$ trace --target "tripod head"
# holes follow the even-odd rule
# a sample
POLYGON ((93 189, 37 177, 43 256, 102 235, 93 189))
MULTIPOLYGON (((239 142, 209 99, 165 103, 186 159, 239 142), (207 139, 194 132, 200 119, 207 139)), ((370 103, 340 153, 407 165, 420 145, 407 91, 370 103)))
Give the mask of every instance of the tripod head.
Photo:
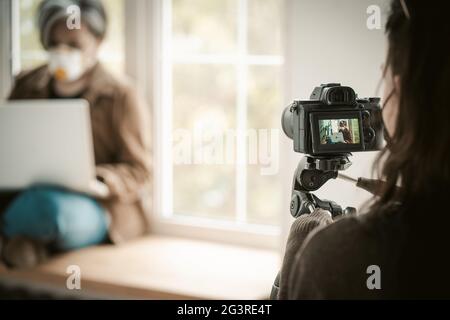
POLYGON ((356 212, 356 208, 348 207, 344 210, 337 204, 333 201, 320 199, 310 192, 319 190, 325 183, 331 179, 337 179, 339 171, 343 171, 350 167, 352 163, 349 159, 350 153, 344 153, 331 156, 306 156, 300 161, 294 174, 293 184, 292 188, 290 210, 293 217, 296 218, 303 214, 307 214, 312 212, 317 208, 321 208, 328 211, 335 217, 344 214, 350 214, 356 212))

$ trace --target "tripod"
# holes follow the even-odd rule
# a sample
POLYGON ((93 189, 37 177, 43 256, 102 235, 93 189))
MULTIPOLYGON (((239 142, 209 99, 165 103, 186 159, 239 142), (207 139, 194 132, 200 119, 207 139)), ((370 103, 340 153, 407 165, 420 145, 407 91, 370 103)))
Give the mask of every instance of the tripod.
POLYGON ((300 161, 294 174, 291 196, 290 211, 292 216, 296 218, 304 214, 312 213, 317 207, 331 212, 333 218, 345 214, 351 214, 356 212, 356 208, 348 207, 343 210, 342 207, 333 201, 320 199, 310 192, 316 191, 322 187, 325 183, 331 179, 336 179, 341 171, 346 170, 352 164, 348 158, 351 154, 343 154, 330 157, 318 157, 306 156, 300 161))
MULTIPOLYGON (((329 211, 333 218, 341 215, 352 214, 356 213, 356 209, 352 207, 348 207, 343 210, 342 207, 333 201, 320 199, 312 193, 320 189, 325 183, 331 179, 336 179, 339 175, 339 171, 343 171, 350 167, 352 164, 348 157, 352 154, 347 153, 325 157, 320 157, 306 156, 302 158, 297 167, 294 174, 291 196, 290 209, 291 214, 295 219, 304 214, 309 214, 318 208, 329 211)), ((277 299, 279 290, 280 273, 279 272, 272 287, 271 300, 277 299)))

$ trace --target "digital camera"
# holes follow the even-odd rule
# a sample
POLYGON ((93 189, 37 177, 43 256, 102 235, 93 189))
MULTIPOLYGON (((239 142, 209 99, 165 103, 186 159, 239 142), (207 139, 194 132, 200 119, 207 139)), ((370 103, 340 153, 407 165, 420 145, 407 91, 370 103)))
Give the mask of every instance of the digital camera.
POLYGON ((352 88, 333 83, 325 84, 315 88, 309 101, 295 101, 284 110, 282 117, 282 128, 286 135, 293 140, 294 151, 314 156, 321 156, 341 154, 364 151, 371 151, 380 150, 383 145, 383 124, 381 113, 380 98, 369 98, 359 99, 352 88))

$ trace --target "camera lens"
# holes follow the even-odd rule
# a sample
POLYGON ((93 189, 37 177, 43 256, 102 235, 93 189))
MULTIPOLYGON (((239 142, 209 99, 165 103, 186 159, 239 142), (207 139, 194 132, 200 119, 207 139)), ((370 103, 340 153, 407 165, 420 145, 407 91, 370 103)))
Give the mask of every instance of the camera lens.
POLYGON ((282 128, 284 132, 289 138, 293 139, 293 115, 290 107, 288 107, 283 111, 282 118, 282 128))

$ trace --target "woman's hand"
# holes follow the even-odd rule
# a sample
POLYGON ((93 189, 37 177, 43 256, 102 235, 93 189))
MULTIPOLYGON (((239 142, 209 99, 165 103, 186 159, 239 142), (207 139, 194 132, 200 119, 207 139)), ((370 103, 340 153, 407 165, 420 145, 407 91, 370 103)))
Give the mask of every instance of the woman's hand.
POLYGON ((91 190, 94 196, 99 199, 104 199, 108 198, 110 194, 110 190, 108 186, 100 179, 95 179, 97 180, 94 180, 91 186, 91 190))

